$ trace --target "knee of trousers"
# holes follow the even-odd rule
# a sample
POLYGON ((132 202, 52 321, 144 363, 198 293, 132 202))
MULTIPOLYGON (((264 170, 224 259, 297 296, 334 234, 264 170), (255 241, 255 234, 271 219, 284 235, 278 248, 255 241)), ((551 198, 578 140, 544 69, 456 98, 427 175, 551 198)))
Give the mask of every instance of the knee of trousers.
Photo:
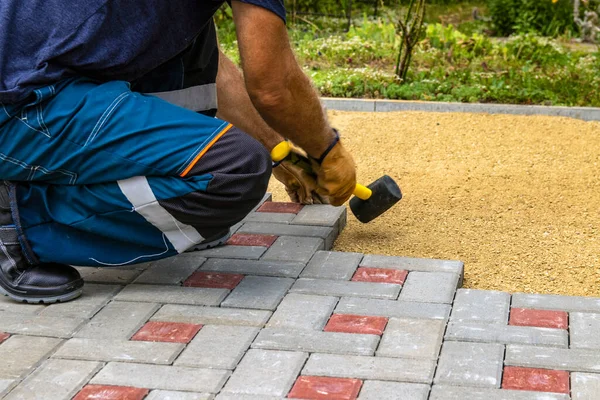
POLYGON ((272 162, 269 153, 262 144, 234 126, 211 147, 197 164, 193 167, 188 176, 199 176, 208 174, 212 176, 206 190, 194 192, 177 199, 169 205, 163 204, 177 219, 195 227, 203 237, 207 238, 217 234, 241 221, 262 199, 267 189, 272 170, 272 162))

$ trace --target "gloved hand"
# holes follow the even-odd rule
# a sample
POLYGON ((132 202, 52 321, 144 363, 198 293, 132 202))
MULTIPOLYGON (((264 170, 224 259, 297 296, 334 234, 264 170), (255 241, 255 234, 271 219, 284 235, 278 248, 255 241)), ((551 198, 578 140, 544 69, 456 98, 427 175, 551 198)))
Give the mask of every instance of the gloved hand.
POLYGON ((333 145, 319 160, 311 159, 312 169, 316 172, 318 188, 316 190, 320 197, 328 199, 329 203, 335 206, 339 206, 346 202, 352 195, 356 187, 356 171, 354 162, 352 157, 348 151, 343 147, 336 130, 336 140, 333 145))
POLYGON ((313 170, 312 165, 303 150, 290 144, 291 148, 290 152, 273 170, 273 176, 279 181, 283 183, 291 201, 303 204, 328 204, 328 199, 320 196, 317 191, 317 174, 313 170))

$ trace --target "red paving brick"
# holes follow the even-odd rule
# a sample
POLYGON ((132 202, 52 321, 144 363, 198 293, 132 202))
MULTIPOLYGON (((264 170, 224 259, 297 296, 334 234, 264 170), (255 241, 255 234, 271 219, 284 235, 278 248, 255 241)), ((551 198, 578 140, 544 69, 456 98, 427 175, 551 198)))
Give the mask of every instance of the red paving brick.
POLYGON ((98 385, 86 385, 72 400, 141 400, 148 395, 149 391, 148 389, 137 388, 133 387, 112 386, 98 385))
POLYGON ((332 400, 351 400, 356 399, 360 390, 362 385, 362 381, 357 379, 334 378, 309 376, 300 376, 297 380, 287 398, 298 398, 310 400, 319 400, 323 399, 332 400))
POLYGON ((202 325, 183 323, 164 322, 152 321, 145 324, 130 340, 142 341, 161 342, 184 343, 189 343, 202 327, 202 325))
POLYGON ((502 385, 502 389, 561 393, 570 394, 569 375, 568 371, 538 369, 517 367, 505 367, 503 376, 502 385))
POLYGON ((279 237, 274 235, 252 234, 234 234, 227 242, 228 245, 245 246, 255 246, 270 247, 275 241, 279 237))
POLYGON ((331 332, 338 332, 364 334, 368 334, 381 335, 386 327, 388 320, 386 317, 365 316, 341 314, 333 314, 324 329, 324 331, 331 332))
POLYGON ((0 332, 0 343, 4 342, 4 341, 10 337, 10 334, 4 333, 5 332, 0 332))
POLYGON ((389 269, 377 268, 363 267, 359 267, 356 272, 351 281, 372 282, 381 283, 404 284, 405 281, 408 275, 408 271, 402 270, 389 269))
POLYGON ((184 282, 183 286, 189 287, 212 288, 234 289, 241 281, 244 277, 244 275, 238 274, 230 274, 210 272, 195 272, 184 282))
POLYGON ((301 211, 304 206, 302 204, 285 202, 266 202, 256 211, 260 212, 281 213, 291 213, 296 214, 301 211))
POLYGON ((560 311, 515 308, 512 308, 510 316, 509 325, 523 326, 540 327, 562 329, 568 329, 568 312, 560 311))

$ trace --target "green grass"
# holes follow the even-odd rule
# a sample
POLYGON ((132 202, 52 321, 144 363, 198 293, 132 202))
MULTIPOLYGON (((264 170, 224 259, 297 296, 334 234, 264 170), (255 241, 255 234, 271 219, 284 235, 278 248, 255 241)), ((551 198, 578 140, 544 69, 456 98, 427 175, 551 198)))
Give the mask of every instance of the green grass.
MULTIPOLYGON (((334 28, 332 21, 291 26, 290 35, 299 61, 323 96, 464 102, 481 102, 578 106, 600 106, 600 51, 571 50, 555 40, 529 35, 514 36, 506 40, 495 40, 485 35, 487 24, 481 21, 470 21, 470 7, 457 7, 445 14, 431 12, 429 19, 452 20, 454 26, 430 22, 422 41, 416 49, 406 83, 399 81, 393 73, 400 39, 393 23, 394 10, 388 10, 378 19, 364 18, 356 19, 353 28, 347 33, 334 28)), ((227 53, 237 60, 236 44, 227 27, 219 24, 221 41, 227 53)))

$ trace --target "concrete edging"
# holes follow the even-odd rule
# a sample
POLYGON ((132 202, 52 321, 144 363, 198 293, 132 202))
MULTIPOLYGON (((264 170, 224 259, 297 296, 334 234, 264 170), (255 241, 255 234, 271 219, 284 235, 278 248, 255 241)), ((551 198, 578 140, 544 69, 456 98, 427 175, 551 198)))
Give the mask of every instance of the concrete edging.
POLYGON ((400 111, 450 112, 486 113, 493 114, 535 115, 558 116, 567 117, 589 121, 600 121, 600 108, 586 107, 565 107, 532 105, 532 106, 497 104, 465 103, 432 102, 412 101, 402 101, 366 99, 322 98, 322 102, 327 109, 343 111, 381 112, 400 111))

